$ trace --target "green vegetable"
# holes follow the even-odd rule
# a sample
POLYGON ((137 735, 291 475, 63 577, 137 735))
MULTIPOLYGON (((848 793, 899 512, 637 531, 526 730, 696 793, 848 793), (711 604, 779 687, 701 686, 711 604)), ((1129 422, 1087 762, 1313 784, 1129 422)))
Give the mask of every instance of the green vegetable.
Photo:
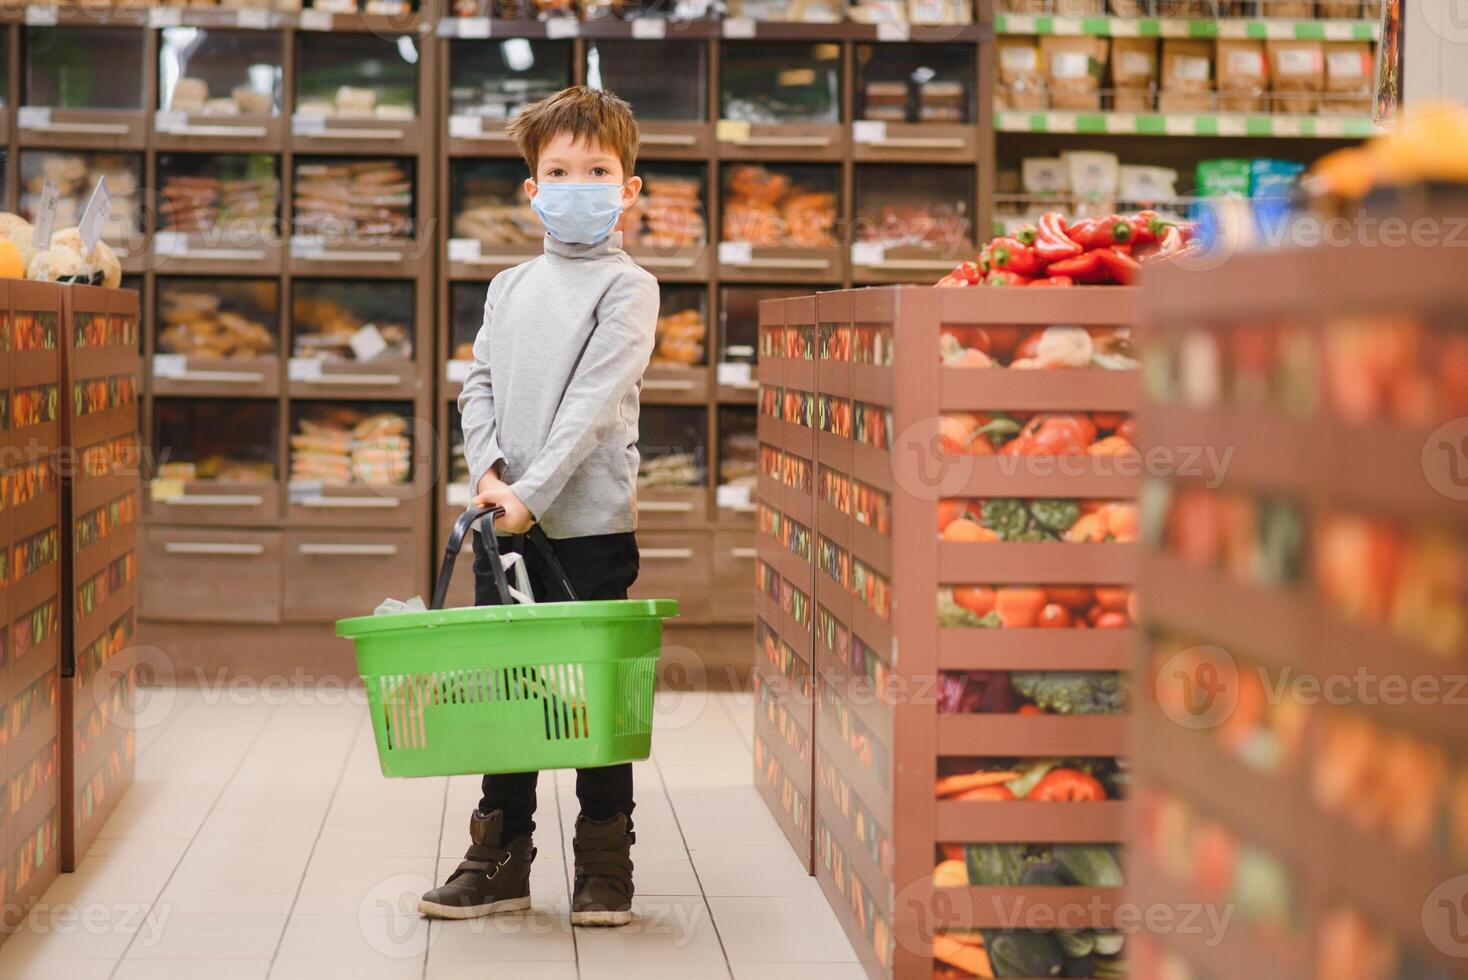
POLYGON ((1033 525, 1025 530, 1013 536, 1011 540, 1026 542, 1041 542, 1058 541, 1059 539, 1054 533, 1038 525, 1033 525))
POLYGON ((1038 782, 1053 768, 1060 764, 1058 759, 1046 759, 1015 766, 1016 770, 1023 773, 1021 777, 1004 784, 1019 799, 1024 799, 1038 782))
POLYGON ((1076 958, 1067 958, 1063 967, 1062 976, 1072 978, 1090 978, 1094 976, 1094 965, 1089 955, 1076 958))
POLYGON ((1123 886, 1122 870, 1111 845, 1081 844, 1056 844, 1053 848, 1054 859, 1077 884, 1093 887, 1119 888, 1123 886))
POLYGON ((969 880, 972 884, 984 886, 1010 886, 1020 884, 1025 868, 1022 845, 1002 844, 971 844, 966 846, 966 858, 969 880))
MULTIPOLYGON (((938 600, 938 614, 939 626, 947 628, 978 627, 989 625, 977 615, 954 602, 950 590, 940 590, 938 600)), ((997 615, 990 613, 994 620, 993 626, 999 625, 997 615)))
POLYGON ((1095 952, 1102 955, 1111 956, 1119 954, 1123 948, 1125 937, 1123 933, 1116 931, 1099 931, 1093 931, 1095 952))
POLYGON ((1041 498, 1030 501, 1029 510, 1037 523, 1053 532, 1062 532, 1068 530, 1080 518, 1080 506, 1078 501, 1071 499, 1048 499, 1041 498))
POLYGON ((1031 931, 1011 931, 983 930, 985 945, 996 977, 1019 977, 1034 978, 1060 975, 1065 960, 1056 941, 1049 935, 1031 931))
POLYGON ((1011 673, 1011 683, 1016 693, 1035 702, 1046 713, 1086 715, 1120 713, 1127 708, 1127 687, 1120 672, 1016 671, 1011 673))
POLYGON ((1258 531, 1259 545, 1255 557, 1255 578, 1262 584, 1292 583, 1300 579, 1304 531, 1300 514, 1293 504, 1278 500, 1263 500, 1260 505, 1258 517, 1258 531))
MULTIPOLYGON (((1045 887, 1050 886, 1065 886, 1071 884, 1058 863, 1052 860, 1030 864, 1023 873, 1020 884, 1027 886, 1045 887)), ((1090 944, 1081 952, 1071 952, 1067 949, 1067 955, 1076 956, 1082 956, 1090 952, 1090 944)))
POLYGON ((986 527, 998 533, 1003 540, 1012 540, 1028 528, 1030 517, 1022 500, 1014 498, 994 498, 983 502, 982 508, 981 523, 986 527))
POLYGON ((1088 957, 1095 945, 1095 935, 1088 930, 1069 931, 1065 930, 1057 930, 1054 935, 1061 949, 1067 958, 1088 957))
POLYGON ((991 421, 981 426, 975 431, 975 435, 980 435, 988 437, 992 445, 997 448, 1019 433, 1022 427, 1021 423, 1002 413, 993 413, 991 421))

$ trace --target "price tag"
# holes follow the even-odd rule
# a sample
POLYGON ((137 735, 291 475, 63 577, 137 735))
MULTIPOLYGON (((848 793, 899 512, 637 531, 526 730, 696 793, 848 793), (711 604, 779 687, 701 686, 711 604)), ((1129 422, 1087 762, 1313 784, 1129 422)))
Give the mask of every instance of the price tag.
POLYGON ((190 251, 186 234, 174 231, 159 231, 154 234, 153 243, 154 254, 158 256, 178 256, 185 255, 190 251))
POLYGON ((169 502, 184 495, 184 481, 177 479, 156 478, 151 481, 150 488, 150 496, 153 501, 162 502, 169 502))
POLYGON ((748 242, 719 242, 718 247, 718 259, 720 264, 733 265, 743 265, 752 262, 752 245, 748 242))
POLYGON ((756 35, 756 23, 752 18, 744 17, 735 17, 722 20, 722 36, 727 39, 753 39, 756 35))
POLYGON ((39 250, 43 250, 49 247, 56 217, 59 194, 59 187, 52 181, 48 179, 44 183, 39 202, 36 204, 32 246, 39 250))
POLYGON ((451 115, 448 122, 449 126, 449 134, 451 138, 461 139, 477 137, 482 134, 481 117, 476 115, 451 115))
POLYGON ((321 498, 324 494, 324 482, 319 480, 291 480, 288 484, 288 494, 291 501, 296 502, 307 499, 314 499, 321 498))
POLYGON ((51 121, 51 111, 49 107, 22 106, 17 109, 17 123, 20 129, 46 129, 50 127, 51 121))
POLYGON ((290 381, 313 381, 321 378, 324 358, 319 356, 313 357, 293 357, 288 360, 288 375, 290 381))
POLYGON ((112 196, 107 187, 105 177, 100 177, 78 223, 78 230, 87 254, 93 252, 110 220, 112 208, 112 196))
POLYGON ((265 9, 255 8, 240 9, 236 15, 236 23, 239 28, 260 30, 267 29, 271 26, 271 12, 265 9))
POLYGON ((852 136, 854 143, 873 144, 886 142, 887 136, 887 125, 885 121, 875 120, 857 120, 852 123, 852 136))
POLYGON ((751 502, 750 487, 743 485, 718 485, 716 489, 716 505, 720 508, 728 508, 735 509, 749 506, 751 502))
POLYGON ((155 129, 159 132, 175 132, 187 126, 188 117, 186 112, 171 110, 158 110, 155 114, 155 129))
POLYGON ((666 35, 666 21, 662 19, 643 15, 632 20, 630 25, 632 37, 638 39, 663 39, 666 35))
POLYGON ((909 26, 905 23, 890 21, 885 21, 877 24, 877 40, 884 42, 907 42, 910 38, 909 26))
POLYGON ((754 345, 734 344, 725 345, 723 349, 725 356, 743 358, 753 358, 757 354, 754 345))
POLYGON ((58 10, 56 6, 27 6, 25 10, 25 23, 29 26, 55 26, 58 22, 58 10))
POLYGON ((181 9, 176 7, 153 7, 148 10, 148 27, 155 29, 180 26, 182 22, 181 9))
POLYGON ((753 383, 751 365, 747 363, 727 362, 717 364, 716 373, 717 383, 722 386, 747 387, 753 383))
POLYGON ((298 27, 303 30, 322 31, 331 31, 333 27, 333 16, 330 12, 312 9, 302 9, 299 14, 298 27))
POLYGON ((155 378, 176 378, 182 376, 187 371, 187 359, 185 355, 169 354, 155 354, 153 358, 153 374, 155 378))
POLYGON ((467 508, 471 500, 470 489, 468 483, 451 483, 446 486, 446 502, 451 506, 467 508))
POLYGON ((324 243, 320 235, 293 235, 290 244, 291 256, 307 258, 319 255, 324 249, 324 243))
POLYGON ((456 25, 456 36, 462 39, 488 39, 491 35, 491 20, 486 17, 468 17, 455 19, 449 23, 456 25))
POLYGON ((478 260, 481 254, 480 243, 478 239, 452 238, 447 241, 448 261, 453 262, 474 262, 478 260))
POLYGON ((454 359, 446 362, 445 373, 445 379, 447 383, 454 383, 461 384, 466 382, 474 361, 454 359))
POLYGON ((355 331, 349 339, 349 344, 358 362, 372 361, 383 353, 387 348, 387 344, 380 331, 375 325, 369 323, 355 331))
POLYGON ((545 34, 548 39, 564 39, 577 37, 579 33, 579 21, 572 17, 562 16, 552 17, 545 21, 545 34))
POLYGON ((852 244, 851 251, 851 261, 853 265, 869 267, 882 265, 885 261, 885 248, 881 243, 860 242, 852 244))
POLYGON ((326 117, 314 115, 304 115, 300 113, 294 113, 291 120, 293 135, 320 135, 326 131, 326 117))
POLYGON ((749 138, 751 131, 751 125, 748 121, 740 120, 721 119, 716 122, 716 139, 721 142, 743 142, 749 138))

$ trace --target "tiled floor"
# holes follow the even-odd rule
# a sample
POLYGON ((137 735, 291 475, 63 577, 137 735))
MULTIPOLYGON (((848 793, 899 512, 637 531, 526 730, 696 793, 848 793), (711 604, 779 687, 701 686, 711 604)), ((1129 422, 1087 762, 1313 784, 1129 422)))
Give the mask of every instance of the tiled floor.
POLYGON ((853 980, 865 976, 814 880, 804 874, 751 783, 751 705, 740 695, 660 697, 653 759, 637 765, 636 921, 621 930, 574 929, 569 926, 570 836, 576 812, 572 772, 541 780, 531 912, 468 922, 429 922, 416 914, 417 896, 456 864, 466 842, 468 815, 477 798, 477 778, 388 780, 380 775, 365 708, 335 692, 259 692, 259 697, 218 691, 163 691, 162 722, 141 731, 137 781, 77 873, 61 877, 19 932, 0 948, 0 976, 12 980, 462 980, 484 977, 548 980, 587 978, 782 980, 853 980))

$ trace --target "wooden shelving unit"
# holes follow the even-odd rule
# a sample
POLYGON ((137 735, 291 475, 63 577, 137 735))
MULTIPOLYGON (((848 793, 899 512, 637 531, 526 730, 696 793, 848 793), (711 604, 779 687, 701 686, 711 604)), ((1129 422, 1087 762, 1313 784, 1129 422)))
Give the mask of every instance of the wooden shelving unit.
MULTIPOLYGON (((939 626, 940 590, 965 584, 1126 586, 1134 574, 1133 546, 1125 543, 959 542, 938 537, 940 500, 1003 497, 1130 500, 1139 482, 1097 456, 1075 456, 1076 466, 1047 472, 992 456, 944 456, 938 449, 938 421, 945 412, 1132 412, 1140 401, 1136 371, 978 369, 940 366, 939 331, 989 327, 1126 326, 1136 321, 1135 290, 1117 286, 1048 291, 900 288, 834 292, 762 303, 757 638, 756 782, 800 859, 809 862, 871 977, 933 977, 933 933, 1001 928, 1005 909, 1018 909, 1014 928, 1039 926, 1047 915, 1117 902, 1118 890, 1086 887, 941 886, 933 881, 938 848, 984 844, 1113 844, 1123 840, 1122 802, 965 802, 938 799, 934 787, 948 760, 1123 757, 1125 716, 939 712, 937 686, 943 672, 1041 670, 1119 671, 1129 666, 1134 630, 1014 629, 939 626)), ((1110 918, 1087 913, 1086 926, 1110 927, 1110 918)))

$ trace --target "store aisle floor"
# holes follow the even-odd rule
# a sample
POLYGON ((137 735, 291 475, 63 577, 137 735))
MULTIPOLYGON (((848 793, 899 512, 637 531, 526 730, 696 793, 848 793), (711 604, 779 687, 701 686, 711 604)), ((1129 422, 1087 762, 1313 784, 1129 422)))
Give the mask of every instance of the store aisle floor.
POLYGON ((477 797, 477 778, 388 780, 380 776, 365 708, 335 692, 181 690, 153 692, 139 732, 138 779, 77 873, 61 877, 16 935, 0 948, 0 976, 12 980, 409 980, 446 980, 498 976, 529 980, 590 978, 781 980, 855 980, 865 975, 813 879, 805 875, 752 785, 751 708, 747 695, 661 695, 653 759, 637 765, 636 923, 620 930, 571 929, 568 919, 571 829, 577 812, 571 772, 541 780, 531 912, 469 922, 433 923, 416 915, 416 896, 456 864, 466 843, 468 815, 477 797))

